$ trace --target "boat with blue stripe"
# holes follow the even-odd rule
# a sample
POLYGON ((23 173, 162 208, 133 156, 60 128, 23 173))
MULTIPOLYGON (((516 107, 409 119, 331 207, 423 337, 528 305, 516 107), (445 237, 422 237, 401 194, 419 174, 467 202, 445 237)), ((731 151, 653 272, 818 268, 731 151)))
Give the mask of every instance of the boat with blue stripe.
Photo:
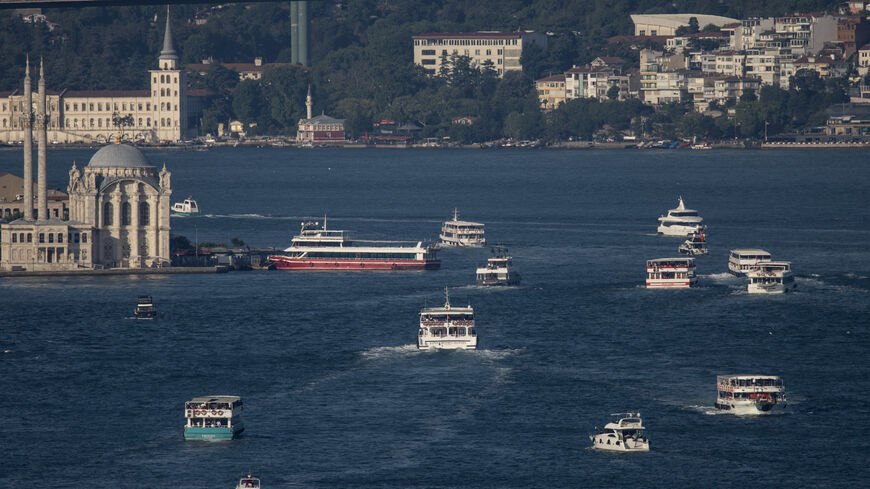
POLYGON ((217 396, 203 396, 197 397, 185 403, 185 410, 186 424, 184 430, 184 440, 230 440, 239 436, 244 430, 242 419, 243 402, 239 396, 215 395, 217 396))

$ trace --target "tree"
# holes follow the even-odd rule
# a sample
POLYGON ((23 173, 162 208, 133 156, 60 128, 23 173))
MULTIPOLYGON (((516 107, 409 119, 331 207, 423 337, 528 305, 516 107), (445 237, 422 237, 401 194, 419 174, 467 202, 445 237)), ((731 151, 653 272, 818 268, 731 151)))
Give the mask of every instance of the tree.
POLYGON ((233 112, 238 119, 245 123, 258 122, 263 120, 264 113, 263 94, 258 81, 254 80, 244 80, 239 83, 233 92, 232 99, 232 106, 233 112))
POLYGON ((618 85, 612 85, 608 90, 606 96, 607 94, 608 99, 612 100, 616 100, 619 98, 619 94, 620 90, 618 85))

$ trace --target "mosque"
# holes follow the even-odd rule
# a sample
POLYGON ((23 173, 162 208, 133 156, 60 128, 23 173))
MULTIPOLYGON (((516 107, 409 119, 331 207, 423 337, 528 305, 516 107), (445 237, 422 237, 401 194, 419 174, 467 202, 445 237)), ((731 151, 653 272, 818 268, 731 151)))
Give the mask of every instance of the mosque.
MULTIPOLYGON (((198 104, 203 94, 200 89, 194 98, 188 92, 184 71, 179 65, 179 58, 174 48, 168 8, 162 49, 159 56, 157 69, 149 70, 150 90, 120 90, 52 91, 47 94, 48 137, 50 142, 67 143, 79 142, 96 143, 108 143, 115 139, 119 128, 115 117, 126 119, 121 135, 125 140, 149 142, 176 142, 190 136, 189 116, 191 100, 198 104)), ((7 143, 19 142, 25 139, 25 128, 19 120, 26 110, 23 93, 17 90, 9 92, 0 92, 0 142, 7 143)))
POLYGON ((88 164, 80 170, 74 162, 69 172, 69 221, 56 219, 48 214, 46 184, 46 153, 48 120, 44 72, 41 64, 35 118, 33 112, 29 60, 25 72, 22 110, 20 117, 24 150, 23 202, 33 203, 33 175, 32 126, 35 121, 37 130, 37 206, 24 205, 24 216, 12 222, 0 224, 0 271, 58 271, 106 268, 137 268, 170 266, 169 240, 170 220, 171 173, 164 167, 158 172, 141 151, 130 145, 122 144, 118 136, 116 143, 104 146, 93 155, 88 164))

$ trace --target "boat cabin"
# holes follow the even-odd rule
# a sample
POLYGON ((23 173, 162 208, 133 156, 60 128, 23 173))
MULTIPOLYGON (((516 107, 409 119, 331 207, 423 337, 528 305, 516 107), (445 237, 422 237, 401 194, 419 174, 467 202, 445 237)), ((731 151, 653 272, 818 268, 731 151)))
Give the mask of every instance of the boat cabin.
POLYGON ((745 275, 747 271, 753 270, 759 262, 771 261, 771 254, 762 249, 735 249, 730 251, 728 268, 730 273, 739 276, 745 275))

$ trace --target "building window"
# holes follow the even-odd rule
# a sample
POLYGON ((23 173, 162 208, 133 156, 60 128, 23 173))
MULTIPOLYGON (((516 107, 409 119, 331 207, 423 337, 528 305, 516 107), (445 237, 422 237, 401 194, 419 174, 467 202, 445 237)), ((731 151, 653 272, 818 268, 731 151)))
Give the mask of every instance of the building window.
MULTIPOLYGON (((138 103, 138 110, 141 111, 142 111, 142 103, 138 103)), ((132 107, 132 104, 131 105, 132 107)))
POLYGON ((17 243, 17 237, 18 235, 14 233, 12 233, 12 243, 17 243))
POLYGON ((32 233, 27 233, 27 242, 30 243, 32 242, 32 237, 33 239, 32 233))
POLYGON ((94 118, 90 119, 90 127, 93 128, 94 126, 94 119, 92 119, 94 118))
POLYGON ((106 202, 103 206, 103 226, 109 226, 113 225, 113 206, 111 202, 106 202))
POLYGON ((151 127, 151 122, 150 117, 148 118, 146 118, 146 127, 151 127))
POLYGON ((63 233, 58 233, 57 236, 57 242, 59 243, 63 243, 63 233))
POLYGON ((151 105, 149 101, 147 104, 146 102, 146 110, 150 111, 151 109, 151 105))
POLYGON ((74 241, 75 243, 79 243, 80 241, 80 234, 78 233, 74 233, 74 241))
POLYGON ((144 120, 140 117, 138 120, 138 127, 142 127, 143 121, 144 120))
POLYGON ((131 219, 131 205, 127 202, 122 203, 121 224, 124 225, 130 225, 131 219))
POLYGON ((87 243, 87 233, 81 233, 81 242, 83 243, 87 243))
POLYGON ((147 202, 143 202, 139 204, 139 225, 146 226, 150 224, 150 207, 147 202))
POLYGON ((97 121, 98 127, 102 127, 102 119, 98 119, 97 121))

